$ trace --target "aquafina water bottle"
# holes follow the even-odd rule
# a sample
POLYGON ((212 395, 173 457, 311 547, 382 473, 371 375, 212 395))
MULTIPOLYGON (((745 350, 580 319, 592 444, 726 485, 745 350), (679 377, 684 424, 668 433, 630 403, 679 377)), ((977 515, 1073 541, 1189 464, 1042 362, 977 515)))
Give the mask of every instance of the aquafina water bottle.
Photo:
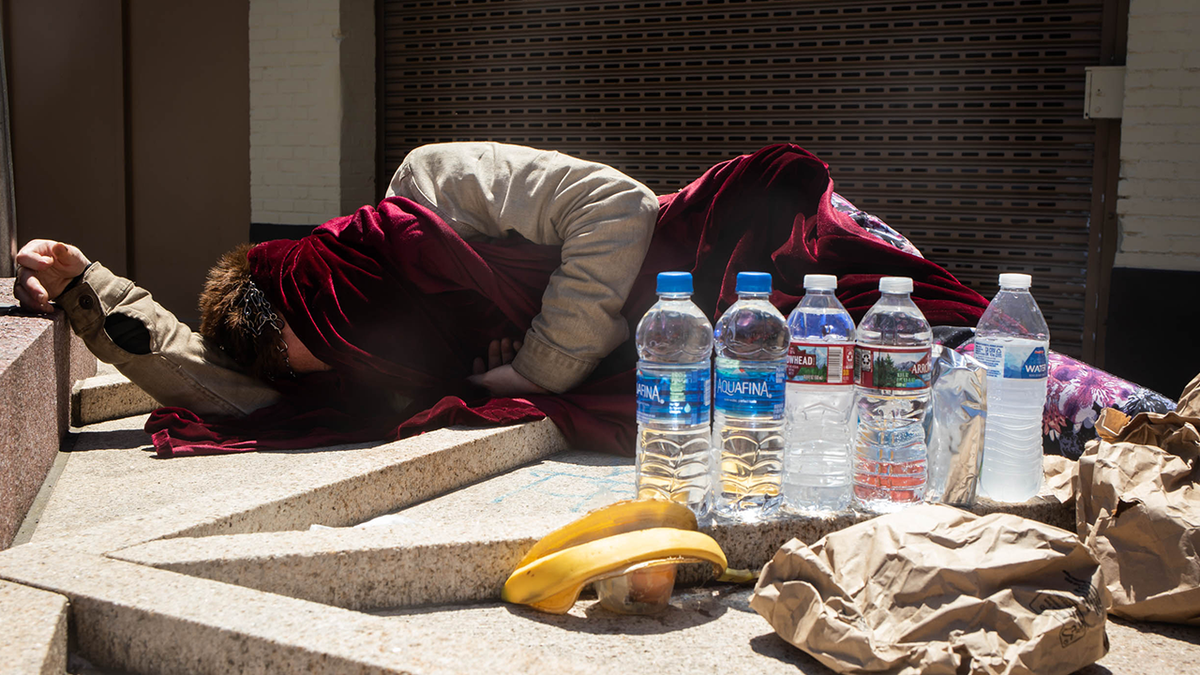
POLYGON ((639 358, 637 372, 637 489, 639 498, 661 498, 685 504, 700 518, 707 516, 707 497, 710 485, 711 399, 711 359, 713 331, 707 316, 691 301, 692 276, 685 272, 663 272, 657 276, 658 301, 644 316, 637 326, 636 341, 639 358))
POLYGON ((975 356, 987 369, 987 416, 984 440, 984 452, 980 483, 980 494, 994 500, 1008 502, 1024 502, 1039 494, 1043 479, 1042 422, 1047 388, 1049 331, 1045 320, 1030 291, 1031 279, 1030 275, 1007 273, 999 276, 1000 290, 991 302, 978 323, 975 340, 975 356))
POLYGON ((716 358, 714 366, 715 374, 713 449, 716 460, 713 498, 717 517, 724 520, 755 521, 771 516, 780 505, 784 438, 786 358, 789 336, 785 318, 770 302, 771 278, 767 273, 741 272, 737 278, 738 299, 719 319, 714 329, 716 358))
POLYGON ((851 464, 851 422, 854 399, 853 375, 855 326, 851 317, 834 293, 838 282, 836 276, 811 274, 804 277, 805 295, 787 319, 791 340, 787 357, 786 412, 786 449, 783 483, 784 502, 790 509, 801 512, 830 512, 846 508, 850 502, 851 464))

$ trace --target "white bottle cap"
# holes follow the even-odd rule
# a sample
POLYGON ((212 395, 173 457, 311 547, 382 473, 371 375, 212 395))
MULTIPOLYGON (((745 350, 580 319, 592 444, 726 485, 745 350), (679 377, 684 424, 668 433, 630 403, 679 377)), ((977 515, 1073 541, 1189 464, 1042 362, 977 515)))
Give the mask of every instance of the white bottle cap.
POLYGON ((834 290, 837 286, 837 277, 833 275, 815 274, 808 274, 804 276, 803 284, 805 289, 810 290, 834 290))
POLYGON ((879 283, 879 291, 882 293, 889 293, 893 294, 904 293, 911 293, 913 289, 913 280, 908 277, 881 277, 879 283))
POLYGON ((1008 288, 1029 289, 1031 285, 1031 277, 1029 274, 1017 273, 1004 273, 999 275, 999 284, 1001 288, 1008 288))

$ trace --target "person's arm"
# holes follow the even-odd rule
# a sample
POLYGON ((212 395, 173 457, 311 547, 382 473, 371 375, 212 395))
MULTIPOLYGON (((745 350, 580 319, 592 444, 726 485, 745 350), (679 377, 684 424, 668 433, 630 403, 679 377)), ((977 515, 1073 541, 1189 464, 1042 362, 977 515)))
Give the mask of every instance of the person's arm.
POLYGON ((154 300, 148 292, 96 263, 89 262, 76 248, 61 243, 35 240, 23 247, 16 260, 22 268, 13 292, 25 307, 42 311, 52 310, 51 302, 64 310, 72 327, 96 358, 116 366, 118 370, 163 405, 184 407, 198 414, 244 415, 277 401, 280 395, 266 384, 241 372, 229 357, 188 328, 154 300))
POLYGON ((542 299, 541 312, 534 320, 511 364, 511 370, 536 386, 559 394, 582 382, 603 358, 628 337, 628 326, 620 313, 647 251, 657 217, 658 201, 650 189, 611 167, 552 152, 495 143, 456 143, 420 147, 410 153, 393 178, 386 195, 407 197, 435 211, 463 237, 501 237, 513 231, 535 243, 562 246, 562 265, 552 276, 542 299))

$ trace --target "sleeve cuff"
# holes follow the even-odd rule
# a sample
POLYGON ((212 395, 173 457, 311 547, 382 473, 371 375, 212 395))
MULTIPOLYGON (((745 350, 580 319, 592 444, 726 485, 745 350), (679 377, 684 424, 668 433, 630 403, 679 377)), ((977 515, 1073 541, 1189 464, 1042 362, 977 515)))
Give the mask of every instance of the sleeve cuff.
POLYGON ((75 332, 81 336, 85 335, 102 322, 108 309, 102 302, 101 295, 103 291, 112 292, 121 279, 96 262, 92 262, 81 274, 74 279, 53 302, 64 311, 75 332))
POLYGON ((598 365, 598 360, 584 360, 565 354, 530 332, 525 337, 522 347, 512 362, 512 366, 515 371, 533 383, 549 391, 561 394, 571 389, 584 381, 598 365))

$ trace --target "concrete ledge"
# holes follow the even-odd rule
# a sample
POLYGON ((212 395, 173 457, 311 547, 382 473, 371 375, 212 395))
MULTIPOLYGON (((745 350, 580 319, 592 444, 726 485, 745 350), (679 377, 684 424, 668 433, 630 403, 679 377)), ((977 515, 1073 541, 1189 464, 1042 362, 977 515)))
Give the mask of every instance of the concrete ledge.
MULTIPOLYGON (((437 629, 394 631, 386 619, 123 562, 47 545, 27 544, 0 555, 0 575, 67 595, 71 599, 74 641, 89 661, 101 667, 141 673, 270 673, 293 672, 346 674, 367 673, 458 673, 464 654, 456 635, 446 635, 437 629)), ((486 641, 469 658, 474 672, 507 673, 552 672, 584 672, 580 668, 512 646, 502 646, 486 641)))
MULTIPOLYGON (((421 521, 403 519, 392 526, 167 539, 145 543, 107 554, 113 558, 344 608, 364 611, 498 600, 505 580, 534 542, 561 523, 530 521, 501 521, 485 518, 470 520, 447 518, 434 527, 420 527, 421 521)), ((760 570, 785 543, 796 537, 810 544, 829 534, 869 518, 865 514, 848 513, 824 518, 800 517, 755 524, 719 525, 705 529, 725 550, 732 568, 760 570)), ((987 504, 973 510, 979 514, 1023 511, 1020 515, 1057 525, 1073 518, 1073 508, 1047 500, 1020 509, 987 504)), ((704 565, 683 567, 678 582, 681 586, 704 583, 711 579, 711 567, 704 565)), ((551 507, 564 523, 573 517, 551 507)))
POLYGON ((545 531, 532 527, 527 537, 497 536, 487 523, 473 523, 454 531, 401 528, 342 528, 304 532, 287 532, 161 540, 107 554, 112 558, 348 609, 373 610, 497 600, 503 583, 522 556, 545 531))
POLYGON ((0 643, 0 672, 6 675, 29 674, 47 675, 64 673, 67 663, 67 598, 61 595, 11 583, 0 581, 0 633, 5 637, 0 643))
POLYGON ((11 294, 12 278, 0 279, 0 485, 5 486, 0 492, 0 549, 10 546, 57 455, 61 438, 69 428, 70 394, 73 381, 94 375, 96 361, 71 332, 64 315, 60 311, 48 316, 33 315, 19 311, 11 294))
MULTIPOLYGON (((302 470, 278 475, 253 476, 252 490, 240 485, 209 492, 183 505, 170 505, 150 512, 122 517, 51 539, 60 546, 100 554, 159 539, 308 529, 312 523, 346 527, 445 493, 561 451, 564 439, 549 419, 523 425, 492 429, 443 429, 401 441, 374 446, 340 446, 307 453, 253 453, 222 458, 229 463, 269 455, 285 458, 299 454, 313 455, 325 461, 308 464, 302 470)), ((147 461, 171 462, 182 470, 199 468, 195 458, 147 461)))
MULTIPOLYGON (((536 538, 600 505, 632 496, 634 475, 631 459, 561 451, 562 439, 548 420, 504 429, 438 431, 396 443, 166 460, 153 458, 137 418, 82 429, 33 542, 0 553, 0 578, 68 597, 72 654, 103 669, 139 673, 316 672, 508 672, 828 673, 818 662, 783 642, 748 605, 750 588, 708 583, 678 591, 664 614, 648 617, 614 616, 586 597, 562 617, 493 601, 510 568, 536 538), (310 524, 348 525, 369 519, 353 528, 309 529, 310 524)), ((1109 622, 1113 651, 1087 672, 1140 675, 1178 670, 1178 665, 1200 661, 1200 628, 1109 622)), ((810 541, 866 516, 848 514, 827 518, 802 518, 712 530, 736 566, 755 567, 792 535, 810 541)), ((1062 526, 1072 526, 1072 506, 1047 498, 1023 506, 981 505, 977 511, 1006 510, 1062 526)))
POLYGON ((148 413, 161 406, 156 400, 108 364, 99 364, 97 374, 92 377, 76 382, 71 393, 71 424, 78 427, 148 413))

